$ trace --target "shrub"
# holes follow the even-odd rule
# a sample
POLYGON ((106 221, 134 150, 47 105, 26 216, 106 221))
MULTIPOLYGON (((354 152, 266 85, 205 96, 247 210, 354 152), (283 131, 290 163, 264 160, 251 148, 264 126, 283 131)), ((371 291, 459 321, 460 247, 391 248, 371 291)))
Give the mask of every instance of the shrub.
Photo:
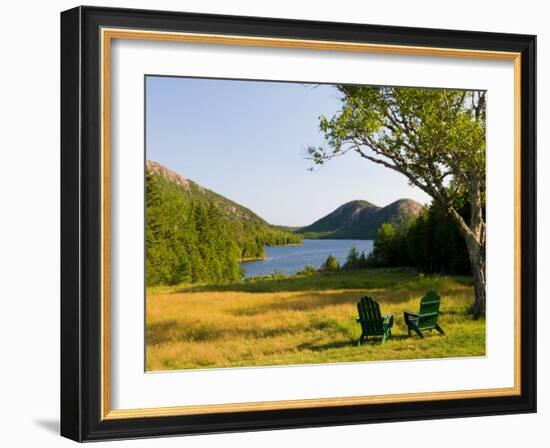
POLYGON ((306 276, 308 277, 316 275, 317 271, 317 270, 314 266, 308 265, 309 266, 305 266, 302 270, 298 271, 296 275, 301 276, 306 276))
POLYGON ((332 255, 329 255, 324 263, 321 265, 320 270, 324 272, 329 271, 338 271, 340 268, 340 264, 337 258, 332 255))

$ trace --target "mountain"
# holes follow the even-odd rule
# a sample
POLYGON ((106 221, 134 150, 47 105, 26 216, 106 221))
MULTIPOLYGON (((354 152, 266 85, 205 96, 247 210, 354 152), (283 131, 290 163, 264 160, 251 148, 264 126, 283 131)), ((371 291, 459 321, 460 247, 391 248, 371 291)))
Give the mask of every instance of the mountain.
POLYGON ((296 232, 305 238, 334 239, 374 239, 380 227, 385 223, 390 223, 396 225, 403 223, 412 218, 416 218, 423 208, 421 204, 411 199, 400 199, 384 207, 379 207, 367 201, 357 200, 346 203, 336 209, 332 212, 308 226, 300 228, 296 232))
POLYGON ((301 236, 271 225, 247 208, 184 177, 157 162, 146 161, 146 277, 147 287, 162 284, 195 283, 230 281, 240 278, 241 272, 239 263, 243 260, 261 258, 265 257, 264 246, 271 246, 301 243, 301 236))
POLYGON ((316 221, 312 224, 306 227, 300 228, 296 233, 305 234, 316 233, 320 235, 331 235, 342 229, 351 227, 357 220, 365 218, 376 212, 380 208, 367 201, 360 200, 356 200, 344 204, 332 212, 316 221))
POLYGON ((181 188, 181 193, 187 197, 208 203, 213 203, 226 218, 234 220, 241 220, 253 224, 257 224, 261 226, 270 226, 267 222, 247 208, 223 196, 205 188, 193 181, 182 176, 163 165, 157 162, 151 161, 146 161, 146 170, 149 175, 159 177, 172 184, 176 185, 181 188))

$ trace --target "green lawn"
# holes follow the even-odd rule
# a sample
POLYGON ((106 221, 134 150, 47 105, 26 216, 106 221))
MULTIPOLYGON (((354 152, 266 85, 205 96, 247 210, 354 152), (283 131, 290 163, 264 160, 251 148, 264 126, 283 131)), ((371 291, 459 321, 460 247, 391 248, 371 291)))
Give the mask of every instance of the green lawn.
POLYGON ((306 276, 276 276, 244 280, 239 282, 217 285, 161 287, 148 288, 146 309, 147 369, 154 370, 298 364, 476 356, 485 355, 485 319, 473 320, 467 313, 473 301, 473 289, 470 278, 451 276, 426 276, 402 269, 369 269, 345 272, 322 273, 306 276), (355 320, 357 316, 356 303, 364 295, 370 295, 379 302, 383 314, 394 314, 395 322, 391 338, 383 345, 373 340, 360 347, 355 344, 361 332, 360 326, 355 320), (440 323, 447 336, 439 336, 435 331, 422 339, 415 336, 409 337, 403 321, 403 310, 417 311, 420 299, 430 289, 436 289, 442 297, 440 323))

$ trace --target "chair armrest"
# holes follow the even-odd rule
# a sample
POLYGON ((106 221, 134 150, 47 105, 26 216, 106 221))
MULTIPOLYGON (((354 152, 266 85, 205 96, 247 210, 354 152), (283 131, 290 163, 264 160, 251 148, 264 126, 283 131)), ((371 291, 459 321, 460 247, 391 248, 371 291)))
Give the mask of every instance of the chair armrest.
POLYGON ((404 311, 404 320, 406 325, 409 326, 409 323, 411 323, 414 321, 418 321, 419 317, 419 315, 418 314, 407 311, 404 311))
POLYGON ((393 328, 394 318, 393 313, 392 315, 388 315, 384 317, 384 325, 386 325, 391 328, 392 326, 393 328))

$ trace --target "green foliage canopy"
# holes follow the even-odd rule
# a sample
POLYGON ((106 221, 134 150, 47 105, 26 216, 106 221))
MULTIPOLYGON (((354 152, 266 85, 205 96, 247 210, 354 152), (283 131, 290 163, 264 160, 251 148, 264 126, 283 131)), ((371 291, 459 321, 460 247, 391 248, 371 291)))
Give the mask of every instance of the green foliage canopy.
POLYGON ((484 245, 485 226, 481 211, 485 188, 485 137, 486 131, 485 92, 441 89, 386 87, 373 87, 350 85, 341 85, 337 87, 342 96, 342 109, 332 118, 320 117, 320 127, 329 145, 329 149, 322 147, 309 147, 308 152, 315 164, 321 164, 334 157, 353 151, 368 160, 394 170, 406 176, 411 184, 417 186, 443 205, 464 232, 484 245), (472 220, 468 225, 453 207, 454 201, 466 193, 471 196, 470 203, 475 209, 471 216, 472 220))

